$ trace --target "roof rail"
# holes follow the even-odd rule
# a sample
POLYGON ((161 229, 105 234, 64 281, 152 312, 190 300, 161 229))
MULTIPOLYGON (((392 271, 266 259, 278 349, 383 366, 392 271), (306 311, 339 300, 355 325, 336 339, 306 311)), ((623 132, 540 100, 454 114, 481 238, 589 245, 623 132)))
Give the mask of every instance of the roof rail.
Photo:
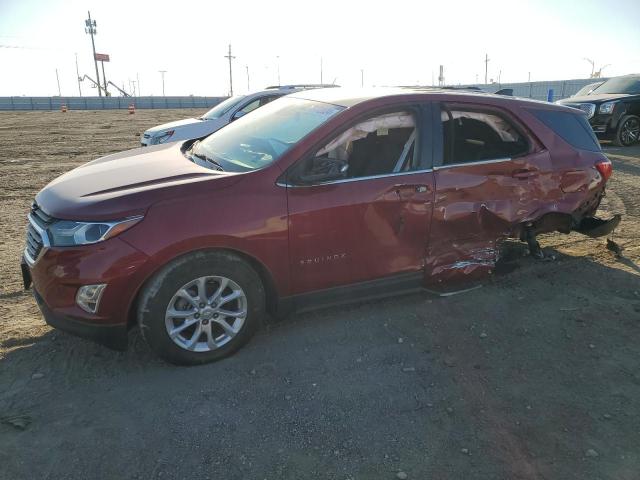
POLYGON ((269 86, 265 89, 303 89, 324 88, 330 88, 339 87, 339 85, 333 84, 294 84, 290 85, 279 85, 269 86))

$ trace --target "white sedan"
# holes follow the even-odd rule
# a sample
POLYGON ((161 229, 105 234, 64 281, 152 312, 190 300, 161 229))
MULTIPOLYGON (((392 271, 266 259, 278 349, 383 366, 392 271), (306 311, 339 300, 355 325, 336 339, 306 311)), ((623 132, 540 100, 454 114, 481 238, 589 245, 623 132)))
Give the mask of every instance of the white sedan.
POLYGON ((334 87, 336 85, 291 85, 270 87, 264 90, 245 95, 231 97, 218 104, 201 117, 184 119, 156 126, 145 131, 141 136, 140 140, 142 146, 147 146, 171 142, 205 137, 218 130, 234 120, 282 96, 302 90, 312 88, 334 87))

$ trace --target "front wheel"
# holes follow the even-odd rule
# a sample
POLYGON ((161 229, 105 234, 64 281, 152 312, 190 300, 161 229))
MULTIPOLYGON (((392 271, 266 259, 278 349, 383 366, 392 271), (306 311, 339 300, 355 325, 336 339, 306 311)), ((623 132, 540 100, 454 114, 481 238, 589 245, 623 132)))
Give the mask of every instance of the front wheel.
POLYGON ((632 145, 640 140, 640 118, 634 115, 623 116, 620 122, 613 143, 618 146, 623 146, 627 147, 632 145))
POLYGON ((259 324, 265 308, 264 289, 259 277, 250 265, 235 255, 224 252, 197 252, 180 258, 168 264, 149 281, 141 293, 138 308, 138 322, 144 339, 159 356, 171 363, 183 365, 193 365, 211 362, 232 354, 249 340, 259 324))

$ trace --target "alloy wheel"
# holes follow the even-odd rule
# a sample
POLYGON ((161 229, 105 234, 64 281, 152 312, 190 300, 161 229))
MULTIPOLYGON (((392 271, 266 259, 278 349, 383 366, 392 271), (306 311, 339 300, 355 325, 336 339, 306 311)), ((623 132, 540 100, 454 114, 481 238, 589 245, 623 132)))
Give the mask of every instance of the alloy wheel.
POLYGON ((631 145, 636 142, 640 139, 640 121, 636 118, 628 118, 622 126, 620 134, 620 138, 623 144, 627 146, 631 145))
POLYGON ((193 280, 185 284, 173 295, 166 309, 165 322, 167 333, 174 343, 186 350, 198 352, 208 352, 219 348, 231 341, 240 331, 245 322, 247 315, 247 298, 242 288, 235 282, 228 278, 220 276, 205 276, 193 280))

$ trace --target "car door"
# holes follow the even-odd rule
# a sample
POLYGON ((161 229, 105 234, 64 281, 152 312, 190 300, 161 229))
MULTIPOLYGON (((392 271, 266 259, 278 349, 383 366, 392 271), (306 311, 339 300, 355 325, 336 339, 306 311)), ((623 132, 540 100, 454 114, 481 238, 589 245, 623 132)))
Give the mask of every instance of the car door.
POLYGON ((514 233, 521 223, 532 219, 545 197, 552 171, 549 155, 527 131, 517 118, 508 112, 490 105, 467 103, 443 103, 434 108, 434 137, 439 141, 434 158, 434 172, 436 188, 432 226, 427 263, 427 281, 432 284, 455 279, 463 280, 486 274, 495 268, 500 240, 514 233))
POLYGON ((287 177, 291 271, 294 294, 313 291, 408 273, 415 273, 418 278, 422 276, 432 207, 434 182, 431 167, 431 142, 424 121, 426 107, 412 106, 370 115, 344 128, 340 133, 322 142, 323 146, 297 163, 287 177))

